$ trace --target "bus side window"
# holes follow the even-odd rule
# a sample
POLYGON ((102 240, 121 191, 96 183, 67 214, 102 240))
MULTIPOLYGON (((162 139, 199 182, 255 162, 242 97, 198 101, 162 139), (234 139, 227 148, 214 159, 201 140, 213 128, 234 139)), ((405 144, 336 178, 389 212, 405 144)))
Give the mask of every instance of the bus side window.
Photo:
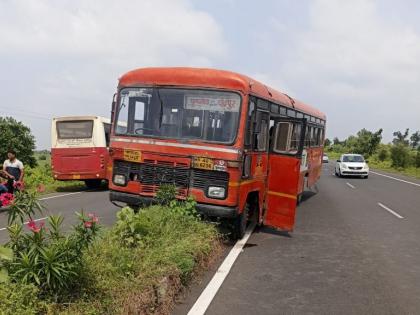
POLYGON ((274 142, 273 151, 279 153, 294 154, 298 153, 300 140, 301 138, 302 126, 300 123, 280 122, 277 126, 275 130, 275 137, 274 142))
POLYGON ((110 141, 111 124, 105 123, 103 123, 105 135, 106 147, 109 147, 110 141))
POLYGON ((289 151, 291 138, 292 124, 287 122, 281 122, 279 123, 278 123, 275 131, 276 131, 273 150, 278 153, 285 153, 289 151))
POLYGON ((250 100, 249 104, 248 113, 246 124, 246 131, 244 142, 245 147, 249 147, 248 148, 251 146, 253 130, 253 120, 255 107, 255 103, 254 100, 250 100))
POLYGON ((264 112, 257 111, 256 115, 255 116, 254 128, 253 135, 254 133, 253 150, 255 151, 259 151, 259 152, 267 150, 268 138, 269 116, 267 113, 262 113, 264 112))

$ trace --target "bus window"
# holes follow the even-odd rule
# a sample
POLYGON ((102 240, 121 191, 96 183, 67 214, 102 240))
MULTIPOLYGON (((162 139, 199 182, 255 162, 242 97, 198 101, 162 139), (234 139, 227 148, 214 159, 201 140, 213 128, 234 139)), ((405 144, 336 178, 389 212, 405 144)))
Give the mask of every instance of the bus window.
POLYGON ((261 123, 261 130, 259 134, 257 136, 257 150, 260 151, 266 151, 267 147, 268 133, 268 125, 267 120, 262 120, 261 123))
POLYGON ((56 126, 58 135, 58 139, 87 139, 92 138, 93 126, 93 120, 85 120, 83 121, 57 121, 56 126))
POLYGON ((255 102, 252 100, 250 100, 249 105, 247 120, 246 130, 245 141, 245 146, 249 147, 251 144, 253 130, 252 126, 253 114, 254 116, 255 102))
POLYGON ((287 116, 292 117, 296 117, 296 112, 294 110, 288 109, 287 112, 287 116))
POLYGON ((300 139, 301 137, 302 125, 300 124, 294 123, 293 126, 290 144, 290 151, 297 152, 299 148, 300 139))
POLYGON ((284 153, 289 151, 290 145, 290 136, 292 128, 292 123, 282 122, 277 125, 275 138, 274 151, 278 153, 284 153))
POLYGON ((280 107, 280 115, 285 116, 287 115, 287 111, 285 107, 280 107))
POLYGON ((254 137, 253 150, 256 151, 266 151, 267 147, 268 138, 269 116, 268 114, 260 111, 257 111, 256 115, 254 116, 256 121, 255 121, 253 134, 254 132, 254 137))
POLYGON ((106 145, 106 147, 109 147, 110 141, 111 124, 107 123, 103 123, 105 135, 106 145))
POLYGON ((311 145, 312 128, 313 127, 307 126, 305 138, 305 147, 310 147, 311 145))

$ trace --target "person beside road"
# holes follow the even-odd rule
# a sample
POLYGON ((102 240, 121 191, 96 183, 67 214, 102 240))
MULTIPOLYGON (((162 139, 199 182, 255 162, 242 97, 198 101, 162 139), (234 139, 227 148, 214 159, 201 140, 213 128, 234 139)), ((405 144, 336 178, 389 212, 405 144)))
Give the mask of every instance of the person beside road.
POLYGON ((5 160, 3 164, 3 172, 6 177, 9 180, 6 189, 10 192, 12 192, 14 187, 13 187, 15 183, 22 183, 24 175, 24 167, 22 162, 16 158, 16 153, 15 151, 11 149, 12 150, 8 150, 7 155, 8 159, 5 160))

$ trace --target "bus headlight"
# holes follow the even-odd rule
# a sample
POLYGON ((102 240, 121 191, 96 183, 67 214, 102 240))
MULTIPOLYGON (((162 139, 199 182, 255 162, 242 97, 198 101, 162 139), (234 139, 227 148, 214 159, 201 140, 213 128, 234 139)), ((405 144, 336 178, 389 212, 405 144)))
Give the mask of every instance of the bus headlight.
POLYGON ((226 188, 223 187, 211 186, 207 188, 209 189, 208 190, 207 193, 208 197, 212 198, 223 199, 226 197, 226 188))
POLYGON ((115 174, 113 178, 113 183, 116 185, 121 186, 125 186, 126 184, 126 177, 124 175, 116 174, 115 174))

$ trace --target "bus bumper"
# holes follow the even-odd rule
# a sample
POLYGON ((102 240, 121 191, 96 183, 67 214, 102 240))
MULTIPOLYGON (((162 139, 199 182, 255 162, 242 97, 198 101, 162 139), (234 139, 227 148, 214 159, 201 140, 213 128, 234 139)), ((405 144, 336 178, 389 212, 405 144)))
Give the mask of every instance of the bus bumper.
MULTIPOLYGON (((214 205, 209 204, 197 203, 196 207, 199 213, 203 215, 211 217, 230 218, 235 218, 238 214, 238 207, 233 207, 214 205)), ((150 197, 139 196, 139 195, 121 192, 115 191, 110 191, 110 202, 119 202, 124 203, 131 206, 135 206, 150 205, 154 203, 154 199, 150 197)))

